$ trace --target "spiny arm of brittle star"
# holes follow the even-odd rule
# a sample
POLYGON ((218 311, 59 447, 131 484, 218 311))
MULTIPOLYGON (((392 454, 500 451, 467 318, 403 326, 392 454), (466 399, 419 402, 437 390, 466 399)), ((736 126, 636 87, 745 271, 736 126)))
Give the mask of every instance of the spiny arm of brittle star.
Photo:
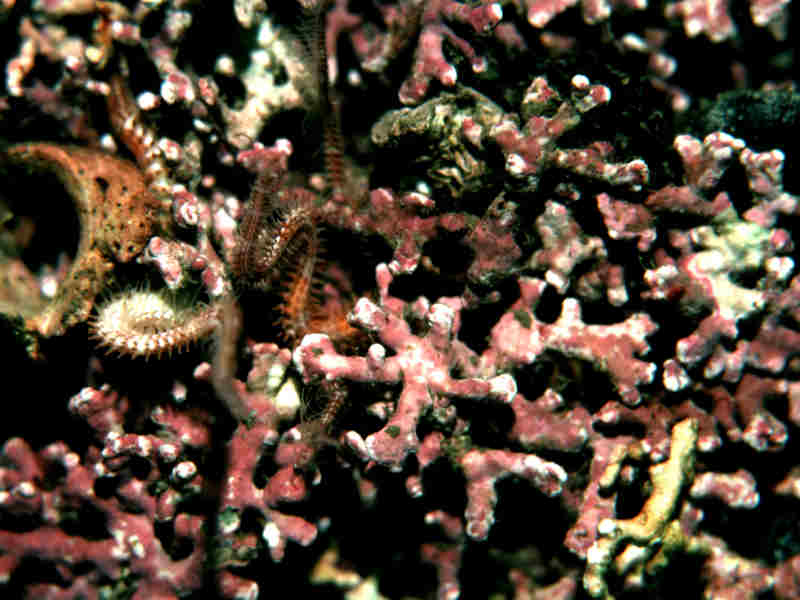
POLYGON ((241 279, 248 280, 254 280, 263 277, 270 267, 268 259, 264 266, 263 254, 269 242, 266 238, 272 234, 272 227, 267 227, 273 217, 271 204, 280 192, 284 180, 283 173, 276 173, 266 169, 259 172, 238 230, 237 243, 232 254, 230 267, 234 275, 241 279))
POLYGON ((155 131, 145 123, 141 116, 141 112, 126 83, 121 75, 115 73, 110 82, 110 91, 107 97, 107 109, 112 128, 115 134, 130 151, 141 169, 152 191, 161 196, 166 196, 169 192, 168 170, 164 161, 162 152, 157 143, 157 137, 155 131))
POLYGON ((287 258, 284 270, 287 274, 285 290, 282 295, 283 301, 279 308, 281 315, 280 323, 287 339, 298 340, 308 332, 309 322, 317 306, 317 300, 313 297, 314 277, 317 266, 320 242, 318 233, 313 226, 308 226, 298 233, 292 241, 291 245, 286 254, 287 258))

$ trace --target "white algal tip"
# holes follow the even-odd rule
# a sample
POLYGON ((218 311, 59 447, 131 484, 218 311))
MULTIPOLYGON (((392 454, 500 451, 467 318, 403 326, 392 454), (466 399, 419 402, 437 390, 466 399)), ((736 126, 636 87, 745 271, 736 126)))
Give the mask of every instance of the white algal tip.
POLYGON ((277 525, 273 522, 268 522, 262 530, 262 537, 270 548, 275 548, 279 546, 281 539, 281 534, 277 525))
POLYGON ((489 381, 490 387, 490 391, 493 395, 502 399, 505 404, 511 403, 517 392, 517 385, 515 379, 509 374, 504 374, 494 378, 489 381))
POLYGON ((581 74, 577 74, 572 78, 571 82, 572 86, 578 90, 584 90, 588 88, 590 83, 588 77, 581 74))

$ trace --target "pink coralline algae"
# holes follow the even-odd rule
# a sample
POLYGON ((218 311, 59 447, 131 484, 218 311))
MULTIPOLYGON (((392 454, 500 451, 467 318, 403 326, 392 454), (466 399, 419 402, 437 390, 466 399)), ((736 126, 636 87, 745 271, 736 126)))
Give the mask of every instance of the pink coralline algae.
POLYGON ((28 593, 34 597, 95 597, 103 591, 96 577, 116 580, 128 572, 140 580, 135 598, 171 598, 179 591, 196 589, 202 580, 204 529, 204 518, 177 510, 181 500, 198 493, 204 487, 196 465, 185 457, 188 447, 202 448, 208 441, 208 433, 203 423, 167 408, 152 413, 158 435, 126 434, 122 424, 130 404, 108 388, 94 389, 86 388, 70 400, 70 410, 88 423, 93 433, 92 451, 82 457, 62 443, 52 443, 35 452, 22 438, 13 438, 4 443, 3 454, 6 464, 1 471, 3 491, 0 495, 4 514, 40 524, 34 531, 3 531, 0 541, 3 550, 2 573, 6 582, 20 562, 35 556, 51 563, 69 579, 68 586, 40 583, 30 587, 28 593), (90 509, 100 515, 111 536, 96 540, 66 533, 64 526, 70 512, 75 517, 90 509), (181 560, 174 560, 156 536, 156 527, 169 524, 177 537, 191 542, 194 550, 181 560), (155 467, 151 481, 131 476, 130 461, 135 458, 151 461, 155 467), (107 497, 99 496, 95 490, 102 479, 118 482, 116 495, 107 497), (158 497, 146 493, 148 486, 158 480, 167 486, 158 497), (91 575, 71 576, 71 571, 81 564, 92 565, 91 575), (47 472, 58 473, 57 481, 51 480, 47 472))
POLYGON ((552 166, 569 169, 579 174, 606 180, 616 185, 623 184, 635 187, 647 182, 648 178, 647 164, 640 160, 634 160, 624 164, 612 164, 613 147, 605 142, 596 142, 587 148, 566 150, 556 147, 557 140, 580 123, 581 115, 611 100, 611 92, 606 86, 596 85, 592 86, 586 76, 576 75, 572 80, 573 93, 570 101, 562 101, 557 91, 551 88, 545 78, 536 78, 526 92, 521 105, 521 112, 524 116, 531 115, 521 130, 514 120, 505 117, 491 129, 489 134, 503 150, 506 160, 506 170, 514 177, 536 176, 542 169, 552 166), (544 116, 549 110, 554 113, 552 117, 544 116))
POLYGON ((489 35, 502 18, 503 12, 500 2, 480 2, 476 5, 452 0, 433 0, 429 2, 403 2, 382 7, 381 12, 383 32, 347 9, 348 2, 339 0, 330 14, 328 42, 332 65, 336 64, 336 41, 341 33, 347 32, 365 70, 381 72, 397 54, 417 38, 412 72, 399 89, 398 98, 405 104, 416 104, 426 95, 431 81, 435 79, 445 86, 452 87, 458 79, 456 68, 444 57, 443 46, 446 40, 468 60, 473 71, 480 73, 487 68, 486 60, 478 54, 471 43, 457 34, 448 25, 448 21, 465 25, 475 33, 489 35))
MULTIPOLYGON (((545 26, 555 17, 569 8, 578 4, 578 0, 514 0, 514 4, 520 9, 525 10, 528 22, 535 27, 540 28, 545 26)), ((621 6, 630 9, 636 9, 640 10, 646 8, 647 4, 646 0, 617 0, 610 2, 603 0, 581 0, 583 19, 588 23, 594 23, 607 19, 611 13, 612 7, 621 6)))
MULTIPOLYGON (((383 345, 373 344, 364 358, 338 355, 327 338, 320 336, 307 336, 295 352, 295 362, 306 379, 319 372, 330 378, 341 378, 359 381, 404 382, 393 416, 381 431, 362 441, 355 431, 347 439, 365 452, 367 457, 378 462, 399 468, 409 452, 419 444, 416 431, 420 415, 431 408, 436 397, 442 394, 471 398, 495 398, 502 402, 510 402, 516 392, 514 380, 506 374, 491 378, 452 379, 449 373, 454 364, 468 371, 477 357, 465 346, 456 340, 460 324, 460 312, 464 303, 459 299, 443 299, 433 304, 421 297, 411 306, 387 294, 392 277, 387 265, 378 265, 376 276, 379 285, 380 305, 363 298, 354 308, 352 314, 353 322, 373 333, 383 345), (404 313, 426 322, 430 329, 424 337, 414 336, 403 317, 404 313), (394 354, 388 357, 386 345, 394 354)), ((442 401, 435 406, 443 418, 454 417, 454 411, 442 401)))
POLYGON ((532 278, 521 278, 519 282, 520 288, 520 298, 501 318, 492 330, 491 357, 505 365, 509 363, 526 364, 533 363, 545 350, 556 350, 564 355, 577 357, 595 364, 602 370, 607 371, 623 402, 630 404, 638 404, 640 396, 636 386, 651 382, 657 370, 654 364, 637 359, 636 355, 646 354, 650 347, 644 339, 656 331, 657 326, 647 314, 633 314, 624 321, 613 325, 588 325, 582 321, 579 303, 574 299, 569 298, 564 301, 561 314, 553 324, 540 322, 535 316, 536 307, 546 286, 545 282, 532 278))
POLYGON ((791 43, 797 3, 667 0, 355 1, 52 0, 0 2, 4 80, 0 96, 0 323, 9 411, 0 441, 0 597, 94 599, 267 598, 285 589, 302 598, 549 599, 670 597, 786 600, 800 597, 800 464, 800 284, 794 235, 800 214, 797 169, 800 109, 791 43))
MULTIPOLYGON (((667 5, 664 12, 668 17, 681 17, 687 35, 694 36, 703 33, 714 41, 720 41, 736 35, 736 28, 727 2, 716 0, 707 1, 689 0, 681 0, 667 5)), ((751 19, 754 24, 760 27, 767 27, 777 36, 785 36, 788 17, 787 7, 790 0, 750 0, 748 4, 751 19)))

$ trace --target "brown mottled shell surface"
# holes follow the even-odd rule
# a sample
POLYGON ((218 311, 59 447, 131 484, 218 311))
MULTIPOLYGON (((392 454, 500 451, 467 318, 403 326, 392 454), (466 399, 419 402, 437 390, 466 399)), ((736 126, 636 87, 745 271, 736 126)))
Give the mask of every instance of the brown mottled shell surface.
POLYGON ((142 174, 134 164, 94 149, 45 143, 24 143, 12 147, 5 152, 5 160, 11 163, 54 173, 64 185, 77 211, 81 229, 79 246, 69 273, 59 286, 57 294, 44 310, 26 321, 27 328, 47 337, 62 334, 68 327, 86 320, 94 304, 95 296, 105 285, 115 263, 126 263, 142 251, 150 237, 165 230, 169 225, 169 213, 149 190, 142 174))

